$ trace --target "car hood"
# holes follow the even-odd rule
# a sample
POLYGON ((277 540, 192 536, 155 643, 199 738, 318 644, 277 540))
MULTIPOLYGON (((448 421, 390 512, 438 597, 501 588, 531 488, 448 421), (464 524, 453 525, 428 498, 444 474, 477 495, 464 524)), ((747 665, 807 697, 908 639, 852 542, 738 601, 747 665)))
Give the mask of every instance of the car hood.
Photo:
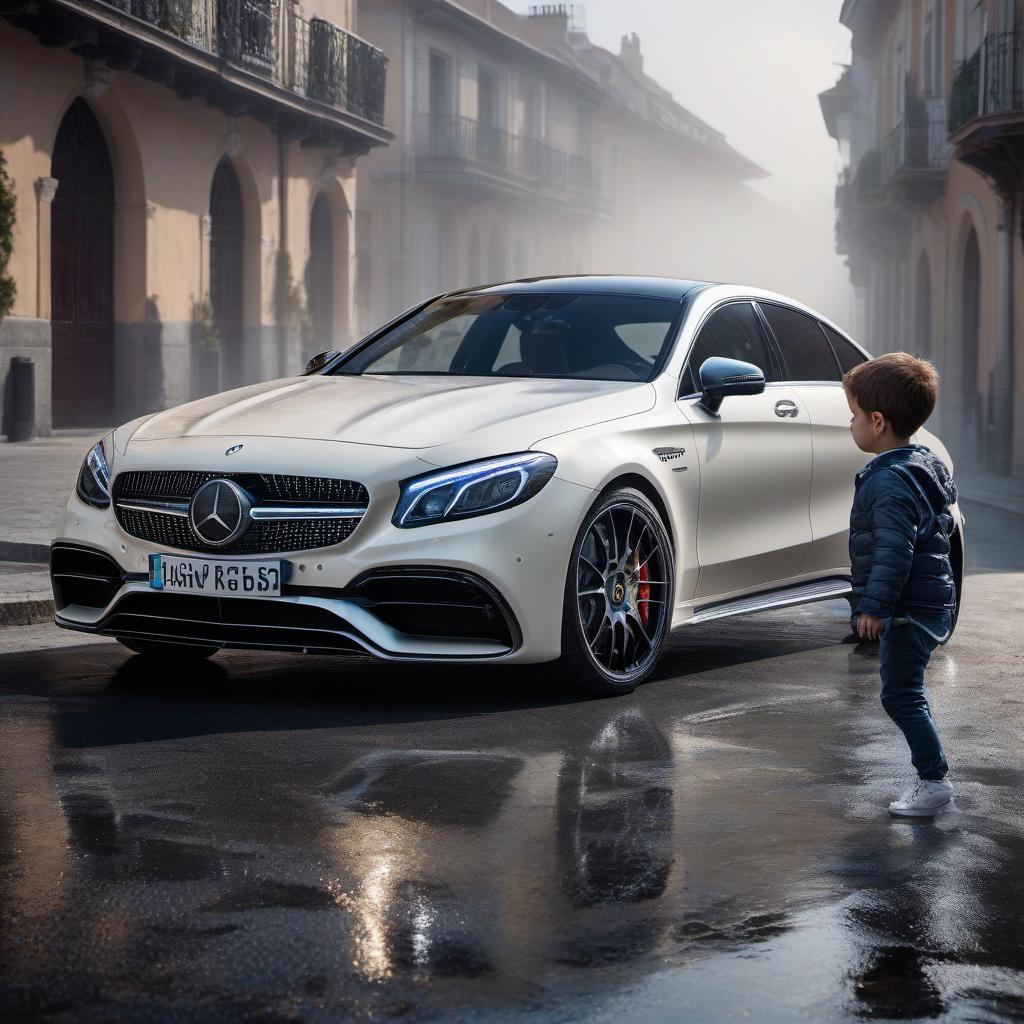
POLYGON ((185 437, 271 436, 343 441, 352 443, 415 449, 436 447, 475 435, 494 432, 502 450, 529 447, 536 439, 605 420, 642 413, 655 405, 655 388, 646 383, 541 379, 362 375, 289 378, 257 384, 194 401, 149 417, 132 436, 132 442, 185 437))

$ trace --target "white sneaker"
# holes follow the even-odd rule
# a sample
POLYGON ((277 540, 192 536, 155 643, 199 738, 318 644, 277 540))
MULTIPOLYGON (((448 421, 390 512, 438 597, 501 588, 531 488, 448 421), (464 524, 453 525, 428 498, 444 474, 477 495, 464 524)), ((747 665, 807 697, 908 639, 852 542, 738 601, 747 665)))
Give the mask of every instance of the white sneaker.
POLYGON ((915 784, 898 799, 889 804, 890 815, 901 817, 931 816, 951 802, 954 792, 952 784, 946 780, 932 781, 918 779, 915 784))

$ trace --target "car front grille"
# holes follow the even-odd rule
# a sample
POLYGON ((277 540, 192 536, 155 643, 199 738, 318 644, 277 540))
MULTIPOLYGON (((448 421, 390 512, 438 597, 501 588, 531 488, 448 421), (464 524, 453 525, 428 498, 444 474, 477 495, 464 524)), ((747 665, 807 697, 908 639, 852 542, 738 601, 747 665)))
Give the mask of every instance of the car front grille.
POLYGON ((164 547, 208 553, 246 555, 309 550, 341 543, 353 532, 368 504, 368 492, 360 482, 342 479, 275 474, 219 473, 202 471, 130 471, 118 475, 114 480, 112 498, 117 520, 126 533, 164 547), (154 508, 124 507, 133 503, 165 503, 184 508, 202 485, 213 479, 232 480, 251 497, 254 511, 271 505, 279 512, 275 519, 253 519, 244 533, 230 544, 218 546, 207 543, 194 532, 187 516, 154 508), (351 514, 336 518, 317 518, 309 512, 341 506, 352 510, 351 514), (288 515, 288 506, 295 506, 295 515, 288 515))

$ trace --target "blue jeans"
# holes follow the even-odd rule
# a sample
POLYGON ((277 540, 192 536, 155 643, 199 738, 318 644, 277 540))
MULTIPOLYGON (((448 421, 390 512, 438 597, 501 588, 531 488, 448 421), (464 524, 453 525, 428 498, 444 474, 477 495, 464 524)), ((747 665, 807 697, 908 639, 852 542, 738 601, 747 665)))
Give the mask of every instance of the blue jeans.
POLYGON ((881 684, 881 703, 889 716, 903 732, 910 749, 912 762, 922 780, 941 781, 948 773, 948 765, 933 722, 924 682, 924 672, 933 651, 939 642, 920 627, 919 623, 941 638, 947 635, 951 625, 952 611, 947 609, 933 612, 910 612, 907 618, 913 620, 897 626, 889 625, 881 635, 879 653, 881 684))

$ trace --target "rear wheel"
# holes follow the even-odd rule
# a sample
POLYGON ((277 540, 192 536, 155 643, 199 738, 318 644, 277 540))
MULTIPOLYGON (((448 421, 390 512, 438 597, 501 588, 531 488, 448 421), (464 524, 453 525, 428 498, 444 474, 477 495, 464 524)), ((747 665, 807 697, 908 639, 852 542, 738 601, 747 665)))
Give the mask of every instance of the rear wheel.
POLYGON ((170 662, 199 661, 209 658, 218 651, 219 647, 183 644, 173 642, 142 639, 129 639, 118 637, 118 642, 133 652, 148 658, 158 659, 165 659, 170 662))
POLYGON ((652 673, 663 648, 673 610, 674 572, 671 545, 657 510, 642 492, 629 487, 604 493, 586 515, 570 555, 563 600, 562 655, 551 666, 557 678, 574 689, 594 695, 627 694, 652 673))
POLYGON ((950 557, 956 591, 956 603, 953 611, 951 625, 951 634, 955 632, 961 608, 964 573, 964 555, 962 534, 960 530, 956 530, 951 541, 950 557))

